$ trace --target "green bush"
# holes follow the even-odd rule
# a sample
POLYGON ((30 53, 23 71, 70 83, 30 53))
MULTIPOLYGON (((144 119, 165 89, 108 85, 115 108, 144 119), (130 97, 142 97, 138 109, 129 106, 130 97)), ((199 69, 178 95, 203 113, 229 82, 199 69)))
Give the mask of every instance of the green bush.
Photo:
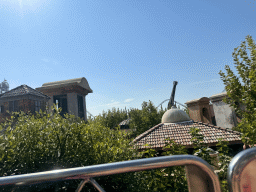
MULTIPOLYGON (((65 114, 65 118, 59 115, 60 111, 55 108, 54 112, 49 114, 41 111, 35 114, 13 113, 10 119, 0 125, 0 176, 5 176, 44 171, 63 168, 68 168, 85 166, 136 159, 144 157, 146 158, 157 156, 157 151, 150 149, 139 153, 130 145, 125 133, 117 130, 108 128, 104 122, 104 117, 99 117, 86 122, 72 115, 65 114)), ((106 191, 130 191, 128 192, 165 191, 175 192, 182 191, 188 191, 184 167, 182 166, 131 173, 94 178, 106 191)), ((142 110, 137 112, 138 118, 133 121, 133 126, 137 124, 139 126, 141 122, 144 122, 143 126, 137 127, 139 132, 156 124, 160 119, 160 114, 165 111, 157 111, 150 101, 149 103, 144 102, 142 110)), ((15 190, 26 191, 74 191, 77 187, 80 181, 64 181, 60 182, 49 182, 43 185, 33 185, 20 187, 15 190)), ((219 146, 221 169, 220 177, 223 189, 227 189, 226 180, 227 166, 231 158, 227 156, 227 143, 221 141, 219 146)), ((204 145, 202 144, 203 138, 198 129, 191 129, 195 150, 201 149, 201 157, 210 163, 209 155, 204 145)), ((162 155, 169 155, 188 154, 183 146, 177 144, 171 140, 167 140, 162 155)), ((92 185, 86 184, 83 191, 96 191, 92 185)), ((9 191, 7 187, 0 189, 1 191, 9 191)), ((135 112, 130 116, 136 117, 135 112)))
MULTIPOLYGON (((77 167, 135 159, 139 158, 138 153, 129 146, 129 141, 124 139, 124 133, 104 127, 103 125, 96 121, 86 122, 67 113, 64 118, 59 115, 60 110, 55 109, 56 113, 49 114, 42 112, 35 114, 13 113, 10 119, 1 125, 2 134, 0 138, 0 175, 5 176, 44 171, 63 168, 77 167)), ((126 174, 95 178, 106 191, 135 191, 139 190, 138 177, 138 173, 128 173, 126 174)), ((66 188, 61 188, 56 191, 64 191, 68 188, 77 188, 78 182, 68 182, 64 183, 66 188)), ((39 188, 43 190, 57 189, 49 184, 47 188, 39 188)), ((94 191, 93 187, 88 184, 87 191, 94 191)))
MULTIPOLYGON (((188 191, 187 180, 186 178, 184 166, 178 166, 174 167, 170 167, 161 169, 155 169, 143 172, 144 182, 145 182, 144 186, 146 190, 147 191, 168 192, 184 192, 188 191)), ((187 152, 184 146, 175 143, 173 140, 167 139, 164 147, 163 148, 164 152, 160 155, 168 156, 166 155, 174 155, 187 154, 187 152)), ((148 148, 148 149, 142 152, 144 157, 149 158, 149 157, 153 157, 157 155, 157 151, 153 149, 148 148)))
POLYGON ((130 124, 130 129, 132 129, 132 137, 134 138, 144 132, 156 125, 160 123, 163 115, 166 110, 160 109, 162 110, 157 110, 157 109, 153 104, 151 101, 147 102, 144 101, 142 104, 142 108, 141 110, 137 109, 131 109, 129 113, 131 119, 130 124))

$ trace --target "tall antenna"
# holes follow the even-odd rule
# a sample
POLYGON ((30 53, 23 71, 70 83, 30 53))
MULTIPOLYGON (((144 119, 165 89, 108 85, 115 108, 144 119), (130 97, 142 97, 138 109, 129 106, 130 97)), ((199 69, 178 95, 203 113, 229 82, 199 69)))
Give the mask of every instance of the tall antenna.
POLYGON ((170 109, 173 105, 174 107, 174 100, 176 87, 178 83, 179 82, 175 81, 173 83, 173 87, 171 95, 170 100, 168 103, 168 109, 170 109))

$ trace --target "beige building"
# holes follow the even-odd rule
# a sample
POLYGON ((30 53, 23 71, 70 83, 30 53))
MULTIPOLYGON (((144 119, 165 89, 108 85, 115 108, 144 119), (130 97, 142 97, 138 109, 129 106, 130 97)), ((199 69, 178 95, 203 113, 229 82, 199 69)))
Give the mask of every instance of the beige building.
POLYGON ((41 110, 45 110, 48 105, 49 110, 54 103, 62 108, 61 114, 63 117, 65 113, 69 113, 81 118, 87 121, 86 100, 86 95, 93 92, 90 87, 86 79, 83 77, 74 79, 45 83, 41 87, 34 89, 26 85, 22 85, 15 88, 11 90, 4 91, 0 96, 0 122, 4 122, 6 117, 10 117, 10 112, 14 112, 23 111, 27 113, 29 112, 33 113, 38 112, 41 110))
POLYGON ((86 102, 86 95, 93 92, 89 85, 87 80, 85 80, 87 79, 83 77, 81 78, 71 79, 67 80, 51 82, 42 84, 42 87, 36 88, 36 90, 41 92, 46 95, 50 97, 47 104, 49 107, 55 104, 62 108, 61 116, 62 115, 66 114, 64 113, 69 113, 81 118, 83 118, 87 121, 86 102))

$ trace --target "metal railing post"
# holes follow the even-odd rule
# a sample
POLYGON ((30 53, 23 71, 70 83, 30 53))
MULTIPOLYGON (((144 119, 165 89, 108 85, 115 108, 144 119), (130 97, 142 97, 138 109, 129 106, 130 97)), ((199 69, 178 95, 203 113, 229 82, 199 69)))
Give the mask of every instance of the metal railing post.
POLYGON ((228 177, 227 175, 230 192, 256 192, 256 148, 254 147, 255 148, 248 149, 241 152, 236 155, 232 160, 229 165, 228 170, 228 177))

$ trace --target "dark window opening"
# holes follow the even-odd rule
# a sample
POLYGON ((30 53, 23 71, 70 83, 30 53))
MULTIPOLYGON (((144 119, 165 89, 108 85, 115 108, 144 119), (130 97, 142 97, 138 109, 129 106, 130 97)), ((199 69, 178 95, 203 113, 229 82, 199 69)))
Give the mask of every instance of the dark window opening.
POLYGON ((1 106, 0 109, 0 113, 4 113, 4 106, 1 106))
POLYGON ((19 110, 19 104, 18 106, 19 102, 18 100, 14 101, 9 101, 9 112, 18 112, 19 110))
POLYGON ((207 109, 205 108, 202 109, 203 115, 203 121, 205 121, 205 123, 209 123, 210 122, 209 119, 209 114, 207 109))
POLYGON ((212 119, 212 124, 216 126, 217 125, 216 122, 215 116, 213 116, 212 119))
POLYGON ((78 106, 78 117, 83 118, 84 118, 84 112, 83 97, 79 95, 77 96, 78 106))
POLYGON ((41 101, 35 101, 35 111, 40 112, 41 106, 41 101))
POLYGON ((60 113, 61 116, 64 117, 64 114, 68 113, 67 104, 67 95, 58 95, 53 97, 54 101, 54 103, 59 107, 57 108, 61 108, 62 109, 60 113))

